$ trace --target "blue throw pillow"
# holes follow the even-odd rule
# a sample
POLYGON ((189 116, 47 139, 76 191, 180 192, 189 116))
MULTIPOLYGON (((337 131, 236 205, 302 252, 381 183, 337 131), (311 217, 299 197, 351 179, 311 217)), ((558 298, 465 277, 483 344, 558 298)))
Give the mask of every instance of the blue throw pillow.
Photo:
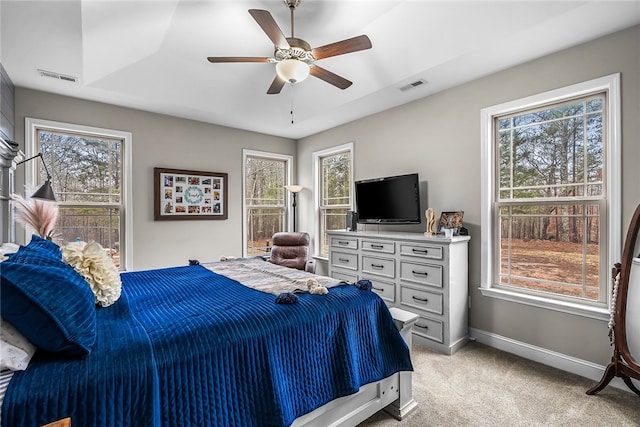
POLYGON ((4 319, 11 324, 31 342, 39 348, 51 352, 74 356, 84 356, 89 354, 95 341, 96 333, 96 319, 94 295, 84 278, 71 267, 62 262, 60 248, 54 243, 35 236, 29 245, 22 247, 7 260, 0 264, 1 286, 1 312, 4 319))
POLYGON ((60 247, 53 242, 42 238, 34 234, 30 243, 26 246, 21 246, 17 252, 8 255, 8 259, 14 262, 34 264, 35 265, 58 265, 62 260, 62 255, 60 247))

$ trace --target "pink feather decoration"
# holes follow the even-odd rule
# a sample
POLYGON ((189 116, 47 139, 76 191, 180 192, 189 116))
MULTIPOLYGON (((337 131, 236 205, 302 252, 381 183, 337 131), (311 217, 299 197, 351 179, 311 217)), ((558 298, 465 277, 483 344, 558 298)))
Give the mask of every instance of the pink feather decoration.
POLYGON ((44 201, 36 199, 26 199, 14 193, 12 197, 16 204, 17 212, 16 219, 33 228, 40 237, 51 240, 59 212, 59 208, 57 203, 48 201, 44 201))

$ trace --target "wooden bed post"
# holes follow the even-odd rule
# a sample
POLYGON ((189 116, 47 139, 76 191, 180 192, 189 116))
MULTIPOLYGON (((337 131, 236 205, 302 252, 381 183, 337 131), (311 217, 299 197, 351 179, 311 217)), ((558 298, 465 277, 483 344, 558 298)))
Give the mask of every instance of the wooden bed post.
MULTIPOLYGON (((399 372, 399 398, 384 409, 388 413, 397 419, 401 420, 415 410, 417 406, 417 402, 413 399, 412 386, 412 372, 399 372)), ((410 350, 412 349, 412 332, 413 326, 417 321, 419 317, 418 315, 395 307, 389 309, 397 327, 410 350)))

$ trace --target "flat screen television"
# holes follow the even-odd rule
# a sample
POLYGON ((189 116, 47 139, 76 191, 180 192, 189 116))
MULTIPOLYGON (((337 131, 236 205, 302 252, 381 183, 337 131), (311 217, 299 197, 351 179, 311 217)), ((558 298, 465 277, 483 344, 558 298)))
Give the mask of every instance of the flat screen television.
POLYGON ((357 181, 355 183, 356 208, 359 223, 370 224, 408 224, 421 222, 421 214, 418 173, 357 181))

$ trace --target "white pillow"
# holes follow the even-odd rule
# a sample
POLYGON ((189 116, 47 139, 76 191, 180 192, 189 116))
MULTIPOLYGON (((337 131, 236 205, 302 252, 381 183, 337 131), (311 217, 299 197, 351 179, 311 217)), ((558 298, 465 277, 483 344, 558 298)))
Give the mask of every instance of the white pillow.
POLYGON ((26 369, 37 348, 21 334, 10 324, 0 318, 0 370, 9 369, 16 371, 26 369))
POLYGON ((62 247, 62 254, 64 262, 73 267, 79 274, 83 276, 90 286, 94 294, 96 303, 103 307, 106 307, 116 302, 121 297, 121 281, 119 272, 113 261, 100 244, 92 241, 88 243, 84 242, 71 242, 62 247))
POLYGON ((14 243, 3 243, 0 247, 0 262, 5 260, 7 259, 7 255, 10 254, 17 252, 20 246, 14 243))

